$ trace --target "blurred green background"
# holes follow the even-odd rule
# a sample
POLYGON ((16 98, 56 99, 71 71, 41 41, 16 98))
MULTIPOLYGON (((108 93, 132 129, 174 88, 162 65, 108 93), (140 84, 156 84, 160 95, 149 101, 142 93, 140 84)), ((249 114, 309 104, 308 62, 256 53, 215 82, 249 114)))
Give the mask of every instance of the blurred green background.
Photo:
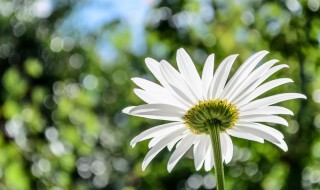
POLYGON ((227 1, 191 0, 136 0, 94 0, 0 0, 0 74, 1 78, 0 93, 0 190, 80 190, 95 189, 126 190, 211 189, 215 187, 214 176, 202 170, 196 173, 192 159, 183 158, 170 174, 165 170, 170 153, 164 149, 150 164, 145 172, 141 172, 141 163, 148 150, 147 141, 140 143, 133 149, 128 145, 131 139, 144 130, 160 123, 159 121, 130 117, 120 112, 124 107, 143 103, 134 94, 132 90, 135 86, 129 79, 138 76, 151 80, 155 80, 144 64, 144 57, 151 57, 158 60, 165 59, 175 65, 175 53, 178 48, 184 47, 191 56, 200 71, 208 54, 215 53, 217 64, 229 54, 240 53, 233 71, 249 56, 254 52, 265 49, 271 52, 263 61, 275 58, 291 67, 277 73, 274 77, 288 77, 294 79, 295 83, 276 88, 268 93, 291 92, 300 92, 308 96, 308 101, 295 100, 282 103, 294 112, 295 116, 286 117, 291 127, 273 126, 283 132, 290 151, 284 152, 267 142, 264 144, 233 138, 235 146, 233 161, 225 166, 227 189, 264 189, 269 190, 320 189, 320 8, 320 0, 284 0, 280 1, 246 0, 227 1))

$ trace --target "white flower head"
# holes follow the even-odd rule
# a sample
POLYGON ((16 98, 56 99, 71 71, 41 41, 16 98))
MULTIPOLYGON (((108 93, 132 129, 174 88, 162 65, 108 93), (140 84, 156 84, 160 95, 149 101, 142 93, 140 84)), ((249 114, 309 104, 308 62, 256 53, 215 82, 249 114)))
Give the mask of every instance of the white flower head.
POLYGON ((135 94, 147 104, 127 107, 122 112, 132 115, 146 118, 172 121, 169 123, 153 127, 136 136, 131 142, 132 148, 138 142, 148 139, 152 139, 149 143, 150 150, 145 157, 142 166, 143 171, 160 151, 166 147, 170 150, 176 147, 169 160, 167 168, 169 172, 189 149, 193 148, 194 163, 196 170, 200 170, 203 165, 206 171, 211 170, 214 165, 213 149, 208 130, 212 127, 219 127, 223 162, 227 163, 231 161, 233 153, 233 144, 230 136, 256 141, 262 143, 267 140, 287 152, 288 148, 281 132, 268 126, 267 123, 279 124, 288 126, 287 120, 276 115, 281 114, 293 115, 292 111, 283 107, 273 105, 283 101, 300 98, 307 98, 303 95, 298 93, 282 93, 263 98, 257 99, 262 94, 276 87, 293 81, 287 77, 265 82, 271 75, 288 65, 282 64, 274 66, 278 61, 273 59, 258 66, 258 64, 268 52, 264 51, 257 52, 247 59, 228 81, 229 74, 237 55, 232 55, 224 59, 214 72, 214 54, 210 55, 205 62, 201 78, 199 75, 193 62, 185 50, 181 48, 177 52, 177 61, 179 72, 164 60, 158 62, 150 58, 145 59, 146 65, 159 82, 160 85, 141 78, 132 78, 133 82, 141 88, 134 90, 135 94))

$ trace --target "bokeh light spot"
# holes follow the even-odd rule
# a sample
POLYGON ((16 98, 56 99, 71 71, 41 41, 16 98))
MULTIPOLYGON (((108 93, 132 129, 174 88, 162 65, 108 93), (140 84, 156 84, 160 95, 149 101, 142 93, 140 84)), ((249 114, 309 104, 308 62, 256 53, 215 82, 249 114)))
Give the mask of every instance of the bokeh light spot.
POLYGON ((63 40, 59 37, 54 37, 51 41, 50 46, 51 50, 55 52, 60 52, 62 50, 63 46, 63 40))
POLYGON ((97 88, 98 84, 98 80, 94 75, 88 74, 90 75, 85 76, 83 80, 83 84, 85 88, 89 90, 93 90, 93 89, 97 88))

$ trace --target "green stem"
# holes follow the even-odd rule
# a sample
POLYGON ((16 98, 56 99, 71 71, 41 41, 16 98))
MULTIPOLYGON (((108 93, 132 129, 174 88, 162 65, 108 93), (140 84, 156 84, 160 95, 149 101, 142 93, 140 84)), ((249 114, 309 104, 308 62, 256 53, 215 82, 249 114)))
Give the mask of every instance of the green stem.
POLYGON ((225 190, 224 170, 223 165, 222 154, 221 150, 220 137, 220 132, 219 127, 215 126, 211 126, 213 127, 209 127, 209 131, 213 148, 214 157, 215 167, 216 184, 217 190, 225 190))

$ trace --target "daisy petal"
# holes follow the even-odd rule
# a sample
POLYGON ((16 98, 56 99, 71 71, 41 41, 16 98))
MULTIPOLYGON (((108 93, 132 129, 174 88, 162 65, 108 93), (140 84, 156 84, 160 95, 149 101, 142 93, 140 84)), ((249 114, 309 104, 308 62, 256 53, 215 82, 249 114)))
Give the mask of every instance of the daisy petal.
POLYGON ((181 117, 185 114, 185 111, 182 109, 178 107, 172 105, 162 104, 143 104, 145 105, 140 105, 135 107, 131 109, 130 110, 127 114, 142 117, 154 119, 166 120, 173 121, 182 121, 181 117))
POLYGON ((204 165, 205 171, 210 171, 214 165, 214 160, 213 149, 210 138, 208 136, 207 139, 207 151, 206 153, 204 165))
POLYGON ((274 144, 284 151, 287 152, 288 150, 288 146, 284 140, 282 139, 277 139, 281 142, 279 143, 272 143, 274 144))
POLYGON ((222 137, 224 142, 226 142, 226 148, 225 161, 226 164, 230 162, 232 158, 233 154, 233 144, 231 139, 229 135, 225 133, 221 133, 221 136, 219 137, 222 137))
POLYGON ((154 93, 157 93, 165 91, 165 89, 161 86, 155 83, 145 79, 137 77, 133 78, 130 79, 138 86, 144 90, 148 90, 154 93))
POLYGON ((129 113, 132 109, 136 107, 137 106, 130 106, 125 108, 121 111, 124 113, 127 114, 129 114, 129 113))
POLYGON ((180 129, 170 134, 161 140, 151 149, 150 150, 145 157, 142 163, 142 170, 144 171, 147 166, 158 153, 164 148, 173 140, 175 139, 175 137, 180 135, 185 129, 180 129))
POLYGON ((159 135, 151 139, 148 144, 148 148, 151 149, 152 148, 157 144, 168 135, 166 134, 162 134, 164 135, 159 135))
POLYGON ((282 149, 282 150, 287 151, 288 149, 287 145, 286 144, 281 137, 280 139, 277 133, 281 133, 279 131, 275 132, 268 130, 264 130, 258 126, 256 127, 245 126, 239 125, 238 128, 242 131, 249 133, 250 133, 257 136, 262 138, 276 145, 282 149))
POLYGON ((196 95, 191 91, 189 87, 183 79, 179 72, 172 67, 169 63, 163 60, 160 63, 160 69, 162 74, 165 78, 170 87, 174 90, 176 94, 177 94, 186 102, 190 105, 191 105, 197 102, 198 101, 196 95))
POLYGON ((288 126, 288 122, 284 119, 282 117, 270 115, 249 115, 247 116, 240 116, 239 121, 240 123, 241 121, 248 122, 265 122, 272 123, 281 124, 285 126, 288 126))
POLYGON ((227 133, 232 136, 239 138, 245 139, 258 142, 262 143, 264 142, 263 138, 258 137, 249 133, 239 130, 236 126, 231 129, 227 130, 227 133))
POLYGON ((159 99, 158 101, 156 96, 153 95, 155 94, 149 93, 146 91, 139 89, 135 89, 133 90, 134 92, 140 99, 149 104, 155 103, 159 103, 159 99))
POLYGON ((279 94, 256 100, 249 103, 240 107, 240 111, 245 111, 253 109, 259 107, 264 107, 278 103, 283 101, 300 98, 305 99, 306 99, 306 96, 298 93, 281 93, 283 94, 279 94))
POLYGON ((152 138, 156 136, 159 136, 170 133, 174 131, 184 127, 183 123, 179 122, 172 122, 174 123, 170 123, 157 126, 151 128, 141 133, 133 139, 132 140, 130 143, 131 146, 134 147, 136 143, 147 139, 152 138))
MULTIPOLYGON (((140 78, 132 78, 131 80, 138 86, 147 92, 144 92, 155 99, 151 102, 156 103, 162 103, 175 105, 184 109, 185 109, 189 108, 187 107, 183 104, 180 103, 175 97, 171 95, 169 91, 163 87, 157 84, 147 80, 140 78)), ((141 97, 138 94, 139 98, 141 97)))
POLYGON ((280 143, 280 142, 277 137, 273 136, 273 135, 262 130, 257 127, 258 128, 252 128, 244 126, 237 126, 238 130, 243 132, 246 133, 255 135, 260 137, 268 141, 275 143, 280 143))
POLYGON ((196 68, 192 60, 185 50, 182 48, 180 48, 177 52, 177 62, 179 70, 182 75, 187 83, 191 88, 197 96, 198 100, 202 99, 201 82, 201 80, 198 73, 196 68))
POLYGON ((171 172, 174 167, 184 154, 188 151, 195 141, 196 139, 196 135, 194 133, 190 132, 188 135, 181 140, 180 146, 177 146, 176 149, 171 156, 168 162, 167 169, 169 173, 171 172))
POLYGON ((222 93, 224 87, 230 72, 232 66, 238 54, 234 54, 236 55, 232 55, 224 59, 220 65, 219 66, 212 80, 209 90, 209 97, 210 99, 219 98, 221 93, 222 93))
MULTIPOLYGON (((186 133, 190 131, 188 129, 184 129, 186 130, 182 132, 181 135, 178 136, 170 142, 167 146, 168 150, 171 151, 176 144, 180 142, 180 140, 186 136, 185 132, 186 133)), ((153 147, 168 134, 166 134, 164 135, 155 137, 150 141, 148 145, 149 149, 153 147)))
POLYGON ((154 110, 153 111, 143 112, 135 114, 130 114, 128 115, 132 115, 145 118, 152 119, 168 121, 183 121, 183 119, 182 118, 173 116, 169 113, 164 111, 154 110))
MULTIPOLYGON (((171 151, 177 143, 178 142, 183 138, 185 137, 185 134, 183 134, 177 137, 173 140, 172 141, 171 143, 167 145, 168 150, 171 151)), ((185 132, 188 131, 187 128, 185 132)))
POLYGON ((220 133, 220 137, 221 149, 222 155, 222 159, 224 162, 226 157, 227 151, 227 142, 225 138, 223 137, 223 133, 220 133))
MULTIPOLYGON (((163 87, 175 97, 176 103, 176 104, 180 104, 184 106, 181 107, 189 107, 190 105, 182 99, 181 98, 179 95, 177 95, 175 91, 171 89, 169 85, 162 74, 160 68, 160 63, 155 60, 150 58, 146 58, 145 61, 148 68, 157 79, 163 87)), ((142 86, 141 88, 143 88, 142 86)))
POLYGON ((274 64, 278 62, 278 60, 272 60, 265 63, 261 66, 256 69, 246 78, 245 78, 243 82, 238 85, 232 92, 230 91, 225 90, 226 95, 222 96, 227 99, 231 102, 233 102, 233 100, 245 93, 247 88, 248 88, 253 84, 269 70, 274 64))
POLYGON ((210 85, 211 82, 213 77, 214 67, 214 54, 210 54, 212 55, 209 55, 205 62, 205 63, 202 74, 202 89, 203 99, 206 100, 208 99, 208 92, 210 85))
POLYGON ((279 131, 273 128, 266 125, 260 123, 244 122, 238 122, 237 125, 240 126, 244 126, 252 128, 258 128, 269 133, 271 133, 279 138, 283 139, 284 138, 283 134, 279 131))
POLYGON ((282 64, 275 66, 266 71, 254 84, 254 86, 253 84, 254 89, 264 82, 264 81, 275 73, 284 68, 288 68, 289 66, 285 64, 282 64))
POLYGON ((259 66, 257 66, 257 68, 251 72, 249 76, 251 80, 255 80, 259 78, 265 74, 273 65, 279 62, 279 60, 275 59, 271 59, 273 60, 270 60, 266 62, 259 66))
POLYGON ((204 162, 206 152, 207 148, 206 141, 207 139, 205 135, 201 135, 197 140, 197 143, 195 143, 193 151, 194 157, 194 164, 197 171, 199 171, 201 168, 204 162))
POLYGON ((293 82, 293 80, 288 78, 281 78, 283 79, 278 79, 270 81, 262 85, 257 88, 249 95, 245 98, 239 101, 239 103, 237 103, 237 106, 239 106, 243 105, 247 103, 264 93, 278 86, 288 83, 293 82))
POLYGON ((227 90, 227 93, 225 97, 227 97, 234 92, 243 81, 251 72, 256 66, 263 57, 269 53, 269 52, 264 50, 256 53, 249 57, 240 67, 230 80, 225 89, 226 92, 227 90))
POLYGON ((194 161, 199 158, 197 154, 196 156, 196 153, 195 153, 199 145, 201 138, 200 134, 199 136, 198 134, 197 137, 195 139, 193 147, 193 152, 192 156, 194 160, 194 161))
POLYGON ((148 68, 160 83, 161 85, 165 87, 166 85, 167 87, 167 83, 162 74, 159 67, 159 62, 151 58, 146 58, 145 61, 146 65, 148 68))
POLYGON ((260 108, 247 111, 242 111, 244 112, 239 113, 239 116, 254 115, 260 115, 258 114, 265 115, 271 115, 278 114, 293 115, 293 112, 290 110, 286 108, 278 106, 269 106, 261 108, 260 108))
POLYGON ((141 89, 136 89, 138 88, 134 89, 134 92, 140 99, 149 104, 162 104, 173 105, 182 109, 186 111, 188 110, 188 108, 175 99, 170 94, 160 93, 154 93, 150 91, 146 91, 141 89))
POLYGON ((253 83, 249 85, 248 86, 247 88, 242 90, 241 93, 239 92, 237 97, 234 97, 234 101, 233 99, 229 99, 235 104, 237 104, 237 102, 247 96, 253 91, 268 78, 273 74, 283 68, 288 68, 289 66, 285 64, 283 64, 275 66, 268 70, 262 75, 253 83))

